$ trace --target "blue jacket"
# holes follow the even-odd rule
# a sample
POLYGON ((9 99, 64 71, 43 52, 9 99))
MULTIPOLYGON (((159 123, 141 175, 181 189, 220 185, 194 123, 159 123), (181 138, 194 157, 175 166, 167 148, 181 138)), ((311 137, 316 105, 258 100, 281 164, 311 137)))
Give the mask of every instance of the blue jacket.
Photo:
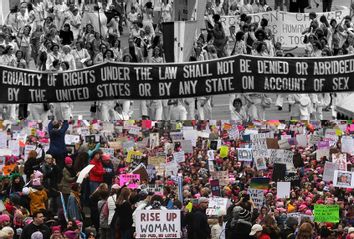
POLYGON ((82 220, 82 216, 79 210, 79 206, 77 204, 76 200, 74 196, 70 195, 68 199, 67 208, 68 217, 69 219, 82 220))
POLYGON ((59 129, 55 129, 54 130, 53 125, 51 120, 48 126, 48 130, 50 138, 50 144, 49 148, 48 153, 54 155, 52 156, 59 155, 66 155, 65 135, 66 132, 69 127, 68 121, 66 119, 63 123, 62 127, 59 129))

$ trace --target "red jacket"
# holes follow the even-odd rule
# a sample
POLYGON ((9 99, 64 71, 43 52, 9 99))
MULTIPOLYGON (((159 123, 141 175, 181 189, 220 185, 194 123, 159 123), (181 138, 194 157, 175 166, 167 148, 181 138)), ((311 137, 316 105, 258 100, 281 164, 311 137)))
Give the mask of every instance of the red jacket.
POLYGON ((94 165, 96 166, 92 168, 89 175, 89 180, 93 182, 99 182, 99 183, 103 182, 103 176, 104 172, 105 172, 101 161, 97 161, 94 159, 95 160, 91 160, 90 164, 94 165))

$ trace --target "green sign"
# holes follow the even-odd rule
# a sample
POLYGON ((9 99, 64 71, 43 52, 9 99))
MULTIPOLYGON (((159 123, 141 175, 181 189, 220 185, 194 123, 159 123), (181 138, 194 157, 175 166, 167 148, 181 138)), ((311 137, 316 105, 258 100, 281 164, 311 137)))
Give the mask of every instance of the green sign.
POLYGON ((331 222, 335 223, 339 222, 339 205, 324 205, 316 204, 314 208, 314 221, 317 222, 331 222))

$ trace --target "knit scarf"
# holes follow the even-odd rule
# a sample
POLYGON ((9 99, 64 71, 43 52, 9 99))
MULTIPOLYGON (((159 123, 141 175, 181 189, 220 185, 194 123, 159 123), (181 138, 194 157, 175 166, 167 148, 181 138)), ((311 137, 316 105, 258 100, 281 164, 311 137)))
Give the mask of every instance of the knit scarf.
POLYGON ((71 194, 74 198, 75 196, 75 199, 79 209, 79 211, 82 211, 81 204, 80 196, 80 192, 72 191, 71 190, 71 194))

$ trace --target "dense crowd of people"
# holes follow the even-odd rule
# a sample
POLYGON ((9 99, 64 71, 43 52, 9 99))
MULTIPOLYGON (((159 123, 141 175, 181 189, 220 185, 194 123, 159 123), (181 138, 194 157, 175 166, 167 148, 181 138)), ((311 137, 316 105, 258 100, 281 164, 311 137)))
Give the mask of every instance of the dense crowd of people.
MULTIPOLYGON (((84 68, 107 61, 122 62, 134 62, 163 63, 165 54, 162 43, 162 23, 174 20, 173 4, 170 0, 154 1, 155 6, 151 1, 116 0, 112 1, 50 0, 27 0, 12 8, 0 30, 0 64, 13 67, 59 72, 84 68)), ((211 0, 207 2, 205 16, 205 27, 197 39, 190 60, 201 61, 239 54, 248 54, 267 57, 291 57, 296 55, 306 57, 338 56, 353 53, 353 25, 351 16, 346 17, 344 21, 340 22, 311 12, 311 23, 303 34, 305 35, 305 48, 292 53, 294 49, 283 49, 281 43, 276 41, 266 19, 262 19, 259 23, 253 22, 250 14, 274 10, 287 10, 293 12, 303 12, 305 8, 318 7, 318 1, 291 1, 276 0, 274 8, 268 5, 266 0, 255 1, 243 0, 224 1, 220 0, 211 0), (226 36, 219 18, 225 15, 238 15, 240 19, 240 26, 230 26, 230 36, 226 36)), ((335 106, 340 103, 345 94, 328 94, 295 94, 274 96, 270 94, 243 94, 231 95, 229 104, 230 116, 234 120, 265 119, 265 113, 272 105, 282 110, 289 107, 290 113, 289 119, 323 119, 323 111, 329 111, 336 118, 335 106)), ((213 97, 198 97, 181 100, 163 100, 139 101, 139 113, 134 113, 135 118, 162 120, 213 119, 212 109, 214 105, 213 97)), ((57 119, 69 119, 73 114, 75 102, 55 104, 36 104, 4 105, 1 116, 5 119, 46 119, 53 116, 57 119)), ((103 120, 126 120, 132 117, 134 101, 118 100, 112 101, 92 102, 90 109, 92 118, 103 120)), ((323 0, 323 11, 331 11, 332 0, 323 0)))
POLYGON ((5 239, 19 238, 24 239, 48 238, 59 239, 66 238, 70 239, 93 238, 109 239, 118 238, 126 239, 135 238, 135 228, 138 222, 135 216, 137 210, 181 210, 181 238, 196 239, 235 239, 261 238, 282 239, 348 239, 354 237, 353 218, 353 188, 334 187, 333 182, 324 179, 324 164, 329 161, 334 162, 333 154, 341 152, 347 156, 346 166, 349 172, 354 161, 352 154, 342 152, 345 136, 350 136, 353 132, 352 122, 340 121, 255 121, 251 123, 236 121, 144 121, 108 122, 92 121, 62 121, 39 122, 23 121, 3 122, 2 128, 7 128, 8 139, 19 139, 21 148, 19 155, 7 155, 3 157, 3 174, 0 185, 1 207, 0 222, 0 238, 5 239), (289 144, 288 150, 294 153, 294 170, 291 177, 299 176, 299 183, 291 186, 290 195, 284 198, 277 198, 277 180, 273 179, 276 170, 271 158, 267 158, 266 168, 259 171, 255 158, 250 162, 242 161, 237 151, 241 148, 251 148, 255 156, 257 133, 273 137, 280 146, 280 140, 286 139, 289 144), (206 210, 215 190, 211 185, 211 179, 217 179, 212 172, 227 171, 227 180, 219 178, 219 197, 228 198, 227 209, 213 216, 207 215, 206 210), (340 221, 324 223, 313 222, 314 206, 321 205, 339 205, 340 221), (259 206, 248 192, 252 178, 268 178, 269 182, 263 190, 264 200, 259 206), (193 151, 184 154, 184 160, 178 163, 175 172, 167 172, 167 164, 174 161, 173 153, 186 149, 181 140, 190 138, 193 151), (129 184, 121 184, 119 176, 131 172, 140 173, 140 180, 132 182, 139 185, 130 189, 129 184), (319 147, 311 138, 315 135, 320 142, 328 141, 330 156, 317 156, 319 147), (88 164, 94 167, 80 182, 80 174, 88 164), (65 135, 79 135, 79 140, 68 142, 65 135), (141 152, 140 157, 128 158, 131 150, 141 152), (299 135, 306 135, 306 144, 300 142, 299 135), (34 145, 36 150, 26 150, 27 145, 34 145), (109 154, 104 148, 114 148, 113 154, 109 154), (225 156, 220 148, 225 146, 228 150, 225 156), (156 164, 155 157, 162 157, 162 162, 156 164), (87 135, 99 135, 99 139, 92 139, 87 135), (180 186, 176 177, 183 177, 180 186), (134 171, 143 165, 144 171, 134 171), (184 137, 175 138, 179 131, 184 137), (85 127, 90 130, 82 136, 85 127), (23 132, 33 132, 23 136, 23 132))

